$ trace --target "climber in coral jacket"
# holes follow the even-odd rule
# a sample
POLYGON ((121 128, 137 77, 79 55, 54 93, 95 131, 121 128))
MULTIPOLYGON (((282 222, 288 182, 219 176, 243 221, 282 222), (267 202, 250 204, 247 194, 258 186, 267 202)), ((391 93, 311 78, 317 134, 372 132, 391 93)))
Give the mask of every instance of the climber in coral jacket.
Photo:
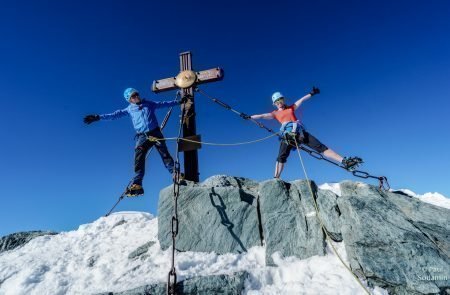
POLYGON ((295 112, 305 101, 320 93, 320 89, 313 87, 311 92, 299 99, 293 105, 287 105, 283 94, 279 92, 272 93, 272 102, 276 109, 269 113, 254 115, 247 117, 253 119, 276 119, 281 125, 280 132, 284 138, 280 143, 279 152, 276 163, 274 177, 279 178, 289 155, 291 150, 296 147, 296 143, 305 145, 318 153, 322 154, 326 157, 342 164, 344 168, 350 171, 354 171, 362 161, 362 159, 357 157, 343 157, 322 143, 316 138, 308 132, 305 129, 301 122, 296 117, 295 112))

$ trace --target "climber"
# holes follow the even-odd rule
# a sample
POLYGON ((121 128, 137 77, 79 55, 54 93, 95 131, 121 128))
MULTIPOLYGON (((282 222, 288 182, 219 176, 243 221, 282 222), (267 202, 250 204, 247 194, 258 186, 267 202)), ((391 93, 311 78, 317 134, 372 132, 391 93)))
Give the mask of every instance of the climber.
POLYGON ((274 112, 249 116, 247 118, 256 119, 275 119, 282 124, 280 130, 284 140, 281 139, 280 146, 275 168, 274 178, 279 178, 292 148, 295 149, 297 143, 298 145, 303 144, 307 146, 318 153, 322 154, 326 157, 342 164, 344 168, 350 171, 353 171, 363 162, 361 158, 357 157, 343 157, 323 144, 316 138, 305 130, 305 129, 301 122, 296 117, 295 112, 302 104, 303 102, 320 93, 319 88, 313 87, 311 92, 299 99, 293 104, 289 106, 285 104, 285 97, 279 92, 273 93, 272 98, 273 105, 277 108, 274 112))
POLYGON ((182 103, 182 101, 175 100, 171 101, 158 102, 144 99, 141 99, 138 91, 133 88, 127 88, 124 92, 124 98, 130 104, 124 109, 118 110, 112 113, 100 115, 96 114, 88 115, 84 117, 84 123, 89 124, 101 120, 115 120, 128 115, 130 116, 136 133, 135 138, 135 154, 134 159, 135 163, 134 168, 135 174, 126 190, 124 194, 130 197, 139 196, 144 194, 144 190, 142 184, 145 172, 145 165, 146 155, 150 148, 155 145, 167 170, 173 175, 174 171, 174 163, 173 159, 168 151, 165 141, 150 141, 148 137, 162 138, 164 137, 159 127, 155 114, 155 110, 160 108, 169 107, 182 103))

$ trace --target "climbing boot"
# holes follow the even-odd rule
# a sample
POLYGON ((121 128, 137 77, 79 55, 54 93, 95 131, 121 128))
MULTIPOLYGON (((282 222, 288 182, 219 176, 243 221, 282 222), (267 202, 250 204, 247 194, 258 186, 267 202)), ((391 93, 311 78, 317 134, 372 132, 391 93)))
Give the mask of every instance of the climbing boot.
POLYGON ((345 169, 349 171, 353 171, 363 163, 363 161, 361 158, 357 157, 344 157, 342 161, 342 164, 345 169))
POLYGON ((132 184, 132 185, 128 187, 125 193, 126 196, 129 197, 135 197, 140 196, 144 194, 144 190, 142 186, 138 184, 132 184))

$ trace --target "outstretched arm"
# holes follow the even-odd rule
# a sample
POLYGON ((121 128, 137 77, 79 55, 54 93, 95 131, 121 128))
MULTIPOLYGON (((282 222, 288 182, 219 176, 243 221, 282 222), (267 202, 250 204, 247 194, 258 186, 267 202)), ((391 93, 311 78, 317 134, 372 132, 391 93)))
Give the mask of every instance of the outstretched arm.
POLYGON ((109 114, 105 114, 99 115, 99 119, 102 120, 115 120, 123 117, 127 115, 128 115, 128 113, 127 109, 121 109, 123 110, 118 110, 114 112, 109 114))
POLYGON ((96 114, 92 114, 85 116, 83 120, 85 124, 89 124, 88 125, 94 122, 101 120, 114 120, 122 117, 128 115, 128 113, 126 109, 122 110, 118 110, 112 113, 108 114, 100 115, 96 114))
POLYGON ((310 93, 309 93, 298 100, 294 103, 294 110, 298 109, 303 102, 311 98, 312 96, 320 93, 320 89, 315 87, 313 87, 310 93))
POLYGON ((274 119, 274 117, 272 113, 266 113, 264 114, 253 115, 249 117, 252 119, 268 119, 266 120, 274 119))

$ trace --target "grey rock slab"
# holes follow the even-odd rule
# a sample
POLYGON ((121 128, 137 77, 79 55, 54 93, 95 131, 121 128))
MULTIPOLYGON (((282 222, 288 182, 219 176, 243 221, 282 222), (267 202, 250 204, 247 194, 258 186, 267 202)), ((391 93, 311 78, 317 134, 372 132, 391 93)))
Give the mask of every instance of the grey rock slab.
POLYGON ((324 236, 315 214, 315 210, 312 204, 309 190, 303 181, 297 181, 292 184, 284 182, 280 180, 275 179, 262 182, 259 187, 259 198, 261 221, 266 249, 266 263, 269 265, 275 265, 272 255, 277 252, 283 257, 295 256, 302 259, 310 257, 314 255, 325 255, 325 249, 324 236))
MULTIPOLYGON (((207 180, 203 183, 194 185, 181 185, 178 201, 178 234, 176 238, 176 249, 180 251, 215 252, 219 254, 230 253, 241 253, 253 246, 261 245, 261 240, 256 203, 256 198, 247 187, 247 183, 253 182, 231 177, 219 177, 207 180), (226 186, 216 186, 220 184, 226 186)), ((173 187, 169 186, 160 192, 158 210, 159 214, 158 221, 158 238, 163 251, 172 245, 171 224, 173 213, 173 187)))
MULTIPOLYGON (((357 275, 366 277, 370 284, 382 287, 395 294, 421 294, 438 293, 450 285, 450 261, 422 231, 410 221, 412 217, 408 217, 392 200, 393 196, 388 196, 376 187, 360 183, 344 182, 341 185, 342 196, 336 200, 341 211, 342 233, 348 258, 352 269, 357 275)), ((413 201, 409 197, 405 197, 402 201, 398 200, 394 201, 403 206, 407 206, 402 202, 413 201)), ((440 214, 448 214, 448 210, 443 209, 440 214)))
POLYGON ((12 250, 24 245, 33 239, 40 236, 47 235, 54 235, 58 234, 56 232, 44 231, 29 231, 27 232, 19 232, 4 236, 0 238, 0 253, 7 251, 12 250))
POLYGON ((338 196, 332 192, 328 190, 317 189, 317 202, 320 216, 329 235, 331 239, 337 242, 342 242, 341 224, 340 217, 341 213, 337 204, 337 200, 338 196))
POLYGON ((443 253, 443 255, 450 257, 450 210, 445 208, 436 206, 432 204, 426 203, 416 198, 405 198, 402 194, 387 192, 383 192, 384 196, 388 198, 389 201, 396 205, 398 209, 404 213, 408 218, 409 222, 419 229, 424 234, 438 246, 443 253))
POLYGON ((131 252, 128 256, 128 259, 134 259, 146 253, 150 247, 154 245, 157 242, 153 241, 150 241, 142 245, 135 250, 131 252))

